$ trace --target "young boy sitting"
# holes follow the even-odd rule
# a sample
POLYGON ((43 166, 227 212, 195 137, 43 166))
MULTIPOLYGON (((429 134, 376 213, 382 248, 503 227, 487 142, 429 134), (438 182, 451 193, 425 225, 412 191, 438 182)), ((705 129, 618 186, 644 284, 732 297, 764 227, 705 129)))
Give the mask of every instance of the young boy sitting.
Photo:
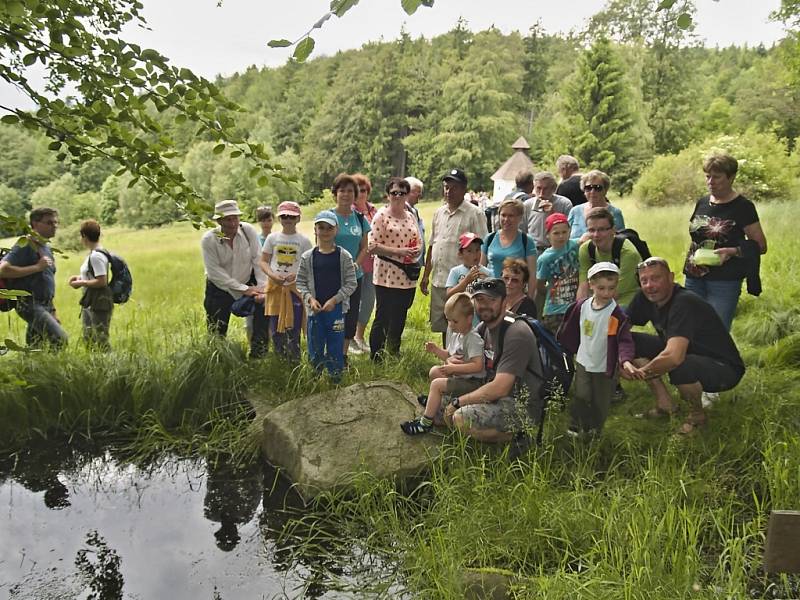
POLYGON ((317 214, 313 222, 318 245, 302 254, 296 281, 297 288, 308 308, 307 338, 310 361, 319 372, 324 366, 335 381, 339 381, 344 365, 343 343, 345 334, 344 317, 349 307, 350 298, 357 286, 354 263, 351 255, 343 248, 338 247, 335 242, 338 226, 336 215, 329 209, 317 214))
POLYGON ((632 373, 636 370, 632 363, 635 353, 630 322, 627 316, 614 300, 619 279, 619 268, 612 262, 598 262, 588 270, 588 280, 593 295, 574 304, 568 309, 558 337, 559 341, 566 350, 575 353, 575 375, 573 383, 574 398, 570 408, 571 422, 567 433, 576 436, 583 432, 599 434, 607 418, 610 404, 615 391, 618 377, 618 366, 632 373))
POLYGON ((567 217, 560 213, 553 213, 545 220, 545 230, 550 246, 537 259, 537 276, 539 292, 544 294, 545 300, 541 321, 548 330, 555 334, 560 326, 566 311, 575 300, 579 283, 579 244, 574 240, 569 239, 570 227, 567 217))
POLYGON ((453 398, 475 390, 482 385, 486 374, 484 359, 484 340, 473 328, 473 306, 469 296, 465 293, 459 293, 447 299, 444 310, 448 321, 447 348, 443 349, 432 342, 426 342, 425 349, 443 361, 442 365, 432 367, 429 373, 430 384, 429 394, 420 396, 418 400, 425 408, 424 415, 420 418, 402 423, 401 428, 407 435, 417 435, 430 432, 436 419, 441 420, 442 408, 442 397, 445 393, 453 398))

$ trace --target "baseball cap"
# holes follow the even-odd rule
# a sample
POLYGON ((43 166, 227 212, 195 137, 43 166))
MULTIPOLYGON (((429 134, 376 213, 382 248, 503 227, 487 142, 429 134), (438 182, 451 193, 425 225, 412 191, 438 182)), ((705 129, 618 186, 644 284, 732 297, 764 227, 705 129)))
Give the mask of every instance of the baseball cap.
POLYGON ((483 240, 477 235, 472 232, 466 232, 459 237, 459 249, 465 249, 474 242, 478 242, 482 243, 483 240))
POLYGON ((279 204, 277 212, 277 216, 286 215, 301 217, 301 209, 298 203, 291 201, 284 201, 279 204))
POLYGON ((325 223, 333 227, 337 226, 338 222, 336 216, 332 211, 328 210, 323 210, 317 214, 314 218, 314 224, 321 223, 325 223))
POLYGON ((466 174, 461 169, 453 168, 446 173, 442 178, 442 181, 446 181, 450 180, 458 182, 466 186, 467 184, 467 178, 466 174))
POLYGON ((587 277, 590 279, 599 273, 604 272, 611 272, 619 275, 620 271, 618 267, 614 263, 605 261, 603 262, 598 262, 593 265, 589 268, 587 277))
POLYGON ((485 279, 480 279, 471 284, 470 289, 472 298, 481 294, 496 298, 506 298, 506 287, 504 281, 498 278, 487 278, 485 279))
POLYGON ((557 224, 562 223, 568 223, 568 219, 564 214, 556 212, 547 217, 545 222, 546 232, 550 232, 553 227, 557 224))

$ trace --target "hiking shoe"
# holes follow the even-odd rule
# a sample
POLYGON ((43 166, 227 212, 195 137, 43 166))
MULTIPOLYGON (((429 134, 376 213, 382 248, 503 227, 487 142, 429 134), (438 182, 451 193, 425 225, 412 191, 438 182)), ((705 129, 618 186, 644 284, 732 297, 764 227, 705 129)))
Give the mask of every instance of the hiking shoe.
POLYGON ((348 354, 356 355, 360 355, 364 353, 363 349, 361 347, 357 342, 353 341, 352 341, 349 346, 348 350, 348 354))
POLYGON ((420 419, 416 419, 404 422, 400 425, 401 429, 405 434, 413 436, 428 433, 432 431, 434 425, 426 425, 422 423, 420 419))
POLYGON ((618 404, 624 402, 626 398, 626 393, 622 386, 618 383, 612 398, 612 404, 618 404))
POLYGON ((707 392, 703 391, 701 397, 701 401, 703 409, 708 409, 715 403, 719 401, 720 397, 719 393, 707 392))
POLYGON ((425 394, 421 394, 417 396, 417 401, 422 407, 426 407, 427 406, 428 396, 425 394))
POLYGON ((510 444, 508 454, 509 460, 515 460, 527 453, 530 448, 532 441, 530 435, 526 432, 524 431, 516 433, 510 444))
POLYGON ((569 437, 573 438, 577 438, 580 436, 580 432, 578 428, 574 426, 570 426, 567 430, 566 432, 569 437))

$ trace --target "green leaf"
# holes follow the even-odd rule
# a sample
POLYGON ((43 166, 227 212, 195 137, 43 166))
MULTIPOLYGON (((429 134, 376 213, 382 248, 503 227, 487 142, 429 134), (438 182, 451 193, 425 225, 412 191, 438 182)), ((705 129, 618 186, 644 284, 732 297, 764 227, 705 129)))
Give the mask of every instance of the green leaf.
POLYGON ((421 0, 401 0, 401 5, 405 12, 410 15, 414 14, 421 4, 421 0))
POLYGON ((662 0, 659 5, 658 4, 657 10, 668 10, 674 6, 677 0, 662 0))
POLYGON ((220 154, 225 150, 226 146, 224 143, 223 143, 216 145, 213 149, 213 154, 218 155, 220 154))
POLYGON ((264 176, 261 176, 257 181, 258 186, 261 187, 265 187, 268 183, 268 177, 264 176))
POLYGON ((61 144, 62 145, 60 141, 54 141, 49 144, 48 145, 48 149, 52 151, 57 151, 61 148, 61 144))
POLYGON ((332 0, 330 4, 330 10, 335 13, 337 17, 341 17, 349 10, 353 7, 358 4, 359 0, 332 0))
POLYGON ((677 23, 678 27, 685 30, 691 27, 692 23, 692 18, 690 14, 686 13, 683 13, 678 16, 677 23))
POLYGON ((237 158, 241 156, 242 155, 242 151, 238 150, 235 150, 230 153, 230 158, 237 158))
POLYGON ((306 60, 313 50, 315 45, 313 38, 307 37, 300 42, 299 42, 294 51, 293 56, 294 59, 299 62, 303 62, 306 60))
POLYGON ((38 54, 34 53, 29 53, 23 57, 23 64, 26 66, 30 66, 32 65, 36 62, 38 54))
POLYGON ((283 39, 274 39, 267 42, 268 47, 274 48, 287 47, 291 46, 293 44, 289 40, 283 39))
POLYGON ((11 114, 7 115, 4 115, 1 119, 0 117, 0 122, 7 124, 14 124, 18 123, 21 119, 16 115, 11 114))

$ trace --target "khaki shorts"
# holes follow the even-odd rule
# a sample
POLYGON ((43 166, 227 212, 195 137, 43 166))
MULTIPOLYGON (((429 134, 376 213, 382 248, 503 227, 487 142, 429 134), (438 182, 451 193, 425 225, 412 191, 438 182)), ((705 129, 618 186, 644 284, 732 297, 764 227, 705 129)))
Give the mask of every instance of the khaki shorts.
POLYGON ((483 380, 473 377, 469 378, 463 377, 448 377, 446 387, 446 393, 451 396, 460 396, 471 392, 477 389, 483 385, 483 380))
POLYGON ((446 299, 446 288, 442 287, 431 286, 430 291, 430 317, 431 331, 436 332, 443 333, 447 331, 447 320, 444 313, 444 307, 446 299))
POLYGON ((458 411, 470 429, 491 429, 503 432, 516 432, 524 429, 527 415, 524 407, 517 404, 513 397, 505 397, 491 403, 472 404, 461 407, 458 411))

